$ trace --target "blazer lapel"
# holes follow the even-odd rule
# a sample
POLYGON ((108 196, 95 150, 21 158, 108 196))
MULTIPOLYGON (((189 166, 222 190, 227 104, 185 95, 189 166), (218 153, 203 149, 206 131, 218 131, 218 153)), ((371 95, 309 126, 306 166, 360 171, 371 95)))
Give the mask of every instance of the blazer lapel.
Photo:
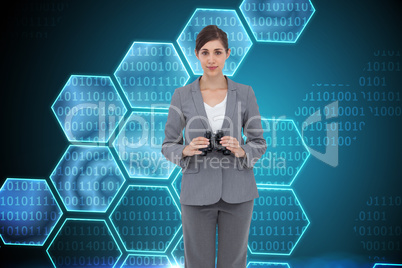
MULTIPOLYGON (((203 119, 201 120, 205 128, 209 130, 213 130, 209 123, 204 104, 200 88, 199 81, 200 77, 195 80, 192 84, 192 93, 193 99, 197 112, 203 119)), ((222 129, 224 129, 229 126, 230 120, 232 120, 236 102, 237 98, 236 92, 236 88, 234 82, 225 75, 224 76, 226 77, 228 84, 227 98, 225 114, 225 118, 223 122, 222 129)))

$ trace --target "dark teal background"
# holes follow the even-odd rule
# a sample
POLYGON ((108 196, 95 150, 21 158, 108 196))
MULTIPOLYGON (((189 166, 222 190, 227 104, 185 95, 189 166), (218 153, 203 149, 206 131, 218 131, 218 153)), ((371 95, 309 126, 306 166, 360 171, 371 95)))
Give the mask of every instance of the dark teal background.
MULTIPOLYGON (((1 112, 2 158, 0 184, 7 178, 47 178, 68 146, 68 142, 50 108, 65 83, 71 74, 112 75, 127 51, 134 41, 172 42, 178 48, 176 40, 190 17, 197 7, 236 9, 240 16, 239 8, 241 1, 51 1, 50 8, 54 3, 54 10, 40 10, 42 2, 34 1, 27 3, 13 1, 6 7, 2 6, 2 69, 1 112), (63 11, 57 11, 58 6, 63 6, 63 11)), ((296 118, 295 111, 315 83, 348 83, 359 92, 359 78, 376 51, 402 51, 401 18, 402 11, 400 1, 314 0, 313 4, 316 11, 296 44, 255 43, 232 79, 237 82, 251 85, 256 93, 261 115, 269 118, 282 116, 302 122, 305 118, 296 118)), ((368 115, 365 119, 366 125, 362 131, 352 134, 357 137, 350 146, 339 147, 339 166, 334 168, 311 156, 292 186, 312 223, 291 255, 261 257, 260 260, 288 262, 292 268, 317 267, 372 267, 375 262, 402 263, 402 251, 369 252, 363 249, 353 228, 357 218, 370 196, 402 196, 401 116, 374 117, 368 115)), ((0 245, 0 261, 2 267, 53 267, 45 251, 50 242, 50 238, 44 247, 21 247, 0 245)), ((387 90, 402 92, 401 72, 384 73, 387 78, 387 90)), ((402 207, 387 208, 389 223, 402 225, 402 207)), ((191 75, 189 82, 195 81, 196 76, 191 75)), ((401 243, 401 236, 392 239, 401 243)), ((393 106, 402 106, 399 101, 393 106)))

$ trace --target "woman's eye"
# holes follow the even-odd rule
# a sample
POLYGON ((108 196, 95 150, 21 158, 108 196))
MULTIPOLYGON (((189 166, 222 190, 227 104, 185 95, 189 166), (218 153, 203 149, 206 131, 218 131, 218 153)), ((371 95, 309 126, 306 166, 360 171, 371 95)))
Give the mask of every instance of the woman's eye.
MULTIPOLYGON (((202 52, 202 55, 206 55, 209 53, 207 52, 202 52)), ((222 52, 216 52, 217 56, 218 55, 222 54, 222 52)))

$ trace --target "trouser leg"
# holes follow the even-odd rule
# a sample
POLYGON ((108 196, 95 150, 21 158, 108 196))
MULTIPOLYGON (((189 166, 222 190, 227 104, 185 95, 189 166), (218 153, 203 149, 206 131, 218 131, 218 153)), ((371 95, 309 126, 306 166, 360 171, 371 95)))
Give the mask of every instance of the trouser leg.
POLYGON ((217 210, 213 205, 207 206, 193 206, 181 204, 182 219, 183 237, 185 258, 185 268, 215 268, 215 254, 217 214, 217 210))
POLYGON ((247 249, 248 239, 252 215, 254 203, 254 200, 249 201, 237 204, 231 204, 227 203, 222 200, 223 204, 220 206, 220 210, 218 214, 218 251, 217 268, 246 268, 247 262, 247 249))

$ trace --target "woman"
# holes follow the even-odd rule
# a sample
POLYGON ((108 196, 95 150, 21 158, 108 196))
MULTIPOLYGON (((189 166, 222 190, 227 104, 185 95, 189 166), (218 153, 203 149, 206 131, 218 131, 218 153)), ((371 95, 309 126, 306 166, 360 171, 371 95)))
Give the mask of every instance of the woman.
POLYGON ((182 178, 180 198, 186 268, 215 268, 216 223, 218 226, 218 247, 217 268, 245 268, 247 261, 247 243, 254 202, 254 198, 259 197, 253 171, 254 164, 265 152, 267 148, 262 129, 261 118, 253 89, 249 86, 237 83, 226 77, 222 72, 226 60, 230 54, 226 33, 214 25, 208 25, 197 35, 195 53, 205 73, 192 83, 176 89, 173 95, 165 128, 165 137, 162 147, 162 154, 170 161, 182 167, 182 178), (220 141, 216 137, 218 130, 222 130, 224 134, 220 141), (205 137, 207 129, 213 133, 211 140, 205 137), (229 150, 224 155, 222 150, 218 151, 219 144, 229 150), (247 139, 246 145, 241 135, 242 126, 247 139), (185 127, 185 143, 184 145, 182 132, 185 127))

